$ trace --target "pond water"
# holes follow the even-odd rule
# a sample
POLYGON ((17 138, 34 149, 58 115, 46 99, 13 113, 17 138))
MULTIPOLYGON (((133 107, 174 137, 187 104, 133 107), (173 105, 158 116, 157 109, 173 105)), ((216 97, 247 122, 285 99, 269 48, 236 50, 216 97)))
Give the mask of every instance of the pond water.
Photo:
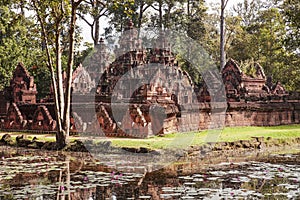
POLYGON ((99 159, 95 159, 87 153, 70 153, 41 151, 0 147, 0 199, 35 199, 40 200, 49 199, 82 199, 86 200, 101 199, 213 199, 300 199, 300 153, 271 155, 254 159, 256 161, 232 162, 222 162, 204 165, 201 159, 192 161, 184 160, 164 168, 150 172, 140 163, 131 163, 124 161, 122 166, 116 167, 115 163, 108 165, 99 159))

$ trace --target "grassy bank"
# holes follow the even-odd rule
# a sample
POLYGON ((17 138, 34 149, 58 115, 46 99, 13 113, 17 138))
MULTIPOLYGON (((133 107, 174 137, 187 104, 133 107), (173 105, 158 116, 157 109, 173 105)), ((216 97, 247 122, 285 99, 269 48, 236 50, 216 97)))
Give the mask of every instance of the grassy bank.
MULTIPOLYGON (((96 139, 95 142, 106 140, 111 141, 113 146, 126 147, 144 147, 152 149, 160 149, 172 147, 185 147, 191 145, 197 146, 198 145, 203 145, 209 141, 218 142, 229 142, 241 140, 248 140, 254 137, 263 137, 267 138, 270 137, 276 139, 286 140, 295 138, 300 137, 300 125, 283 125, 285 126, 263 127, 228 127, 222 130, 218 131, 203 131, 199 132, 179 133, 170 134, 163 136, 157 136, 145 139, 112 138, 96 139)), ((48 141, 55 141, 55 136, 51 135, 42 135, 34 134, 36 135, 26 133, 28 140, 36 136, 39 140, 48 141)), ((14 137, 17 135, 21 135, 21 133, 9 133, 14 137)), ((81 139, 85 139, 78 137, 71 137, 70 140, 81 139)), ((1 136, 5 133, 0 133, 1 136)))
POLYGON ((220 131, 205 131, 199 132, 179 133, 169 134, 163 137, 156 136, 152 138, 144 139, 113 139, 112 141, 113 145, 117 146, 138 147, 145 147, 152 148, 156 149, 165 148, 173 144, 176 145, 182 143, 192 145, 203 145, 208 141, 225 142, 229 142, 241 140, 248 140, 254 137, 263 137, 267 138, 270 137, 276 139, 290 139, 300 137, 300 125, 283 125, 285 126, 263 127, 228 127, 220 131), (212 140, 207 139, 211 136, 212 134, 212 140), (186 142, 183 140, 186 139, 186 142))

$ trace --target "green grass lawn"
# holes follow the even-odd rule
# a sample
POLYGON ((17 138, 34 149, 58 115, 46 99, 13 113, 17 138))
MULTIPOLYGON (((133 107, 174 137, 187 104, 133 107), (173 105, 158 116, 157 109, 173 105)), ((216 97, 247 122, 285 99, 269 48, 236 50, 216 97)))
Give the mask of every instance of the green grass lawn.
MULTIPOLYGON (((107 140, 111 141, 114 146, 125 147, 145 147, 153 149, 161 149, 173 147, 177 148, 180 147, 186 147, 192 145, 202 145, 208 142, 229 142, 234 141, 251 139, 251 137, 269 137, 279 139, 290 139, 300 137, 300 124, 298 125, 290 125, 267 127, 228 127, 222 130, 215 130, 207 131, 182 133, 178 133, 168 134, 164 136, 155 136, 150 138, 144 139, 113 138, 97 139, 95 142, 107 140)), ((47 135, 29 134, 24 133, 28 139, 32 139, 35 135, 39 140, 50 141, 55 141, 55 136, 51 135, 47 135)), ((21 133, 9 133, 14 137, 17 135, 21 135, 21 133)), ((80 139, 80 137, 71 137, 70 140, 80 139)), ((4 134, 5 133, 0 133, 0 136, 4 134)))
POLYGON ((283 125, 285 126, 264 127, 243 127, 225 128, 221 135, 220 136, 220 141, 233 141, 240 140, 249 139, 254 136, 257 137, 261 137, 261 136, 265 137, 269 137, 281 139, 300 137, 300 125, 283 125))
POLYGON ((217 130, 197 132, 181 133, 168 134, 163 137, 156 136, 151 138, 145 139, 112 139, 112 143, 116 146, 137 147, 146 147, 156 149, 167 148, 171 145, 177 147, 181 146, 194 145, 202 145, 209 141, 226 142, 251 139, 251 137, 269 137, 279 139, 290 139, 300 137, 300 125, 283 125, 285 126, 263 127, 228 127, 222 130, 216 131, 217 130))

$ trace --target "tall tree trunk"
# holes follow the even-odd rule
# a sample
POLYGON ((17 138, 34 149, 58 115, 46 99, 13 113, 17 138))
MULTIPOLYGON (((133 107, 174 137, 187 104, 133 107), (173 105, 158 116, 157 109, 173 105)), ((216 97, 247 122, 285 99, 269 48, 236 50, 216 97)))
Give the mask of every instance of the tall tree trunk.
POLYGON ((162 1, 159 1, 159 28, 160 30, 159 31, 161 32, 163 28, 163 13, 162 8, 163 4, 162 1))
MULTIPOLYGON (((95 29, 94 36, 94 46, 96 46, 98 44, 100 35, 100 21, 98 16, 94 16, 95 29)), ((97 0, 96 3, 97 14, 99 12, 100 2, 97 0)))
POLYGON ((55 26, 56 30, 55 34, 56 58, 56 65, 57 69, 55 74, 53 63, 51 56, 48 40, 48 36, 45 27, 46 21, 45 16, 41 16, 42 12, 38 6, 37 0, 32 0, 34 8, 35 8, 39 22, 41 23, 42 32, 45 42, 45 47, 47 52, 48 62, 49 67, 51 72, 51 77, 53 86, 55 103, 55 110, 57 121, 57 127, 56 140, 57 148, 63 148, 67 144, 69 135, 70 123, 71 88, 72 80, 72 70, 74 59, 75 28, 76 22, 76 10, 78 6, 83 0, 71 0, 71 6, 72 6, 70 27, 69 34, 69 50, 66 81, 65 90, 66 88, 65 94, 63 88, 63 83, 61 63, 61 48, 60 39, 61 41, 60 31, 61 21, 65 18, 64 8, 64 4, 61 3, 60 6, 61 11, 59 15, 55 16, 56 22, 55 26))
POLYGON ((57 125, 56 142, 59 135, 59 133, 63 132, 62 127, 61 115, 64 114, 60 112, 58 96, 57 83, 56 81, 52 58, 51 55, 49 47, 48 36, 44 25, 45 23, 42 18, 40 14, 39 8, 37 6, 35 1, 33 1, 33 5, 35 9, 37 14, 38 20, 40 23, 42 30, 42 35, 44 40, 46 53, 47 54, 48 64, 50 71, 51 75, 51 79, 53 88, 54 96, 55 112, 57 121, 57 125))
POLYGON ((228 0, 221 0, 221 7, 220 24, 220 71, 225 65, 225 58, 226 60, 225 51, 225 33, 224 29, 225 23, 225 18, 224 13, 225 15, 225 9, 228 2, 228 0))
POLYGON ((97 19, 95 21, 95 28, 94 39, 94 43, 95 47, 99 42, 100 30, 100 21, 101 20, 97 19))
MULTIPOLYGON (((191 33, 190 32, 190 17, 191 19, 190 12, 190 0, 188 0, 187 3, 187 19, 188 23, 187 28, 187 34, 191 33)), ((191 50, 190 47, 188 47, 187 58, 190 59, 190 54, 191 50)), ((188 62, 186 63, 188 68, 190 68, 190 62, 188 62)))
POLYGON ((138 26, 137 25, 138 31, 138 38, 140 38, 140 31, 142 23, 143 13, 144 4, 142 1, 140 7, 139 11, 138 26))
POLYGON ((20 6, 21 14, 24 18, 25 16, 25 4, 24 0, 21 0, 20 2, 20 6))
MULTIPOLYGON (((59 28, 60 24, 60 20, 58 20, 56 26, 55 42, 56 50, 56 73, 57 83, 58 93, 59 105, 60 113, 64 113, 64 101, 65 103, 64 97, 64 93, 62 71, 62 64, 61 66, 62 60, 62 56, 61 39, 60 30, 59 28)), ((63 117, 62 115, 60 120, 63 121, 63 117)))
POLYGON ((170 23, 171 16, 171 12, 173 5, 172 3, 168 3, 168 6, 166 16, 165 25, 165 29, 169 29, 170 27, 169 23, 170 23))
POLYGON ((57 133, 56 136, 56 143, 58 148, 62 148, 66 145, 65 132, 63 125, 64 117, 65 102, 64 91, 63 79, 62 72, 62 57, 61 36, 61 32, 60 25, 64 17, 64 11, 63 4, 60 5, 60 10, 61 12, 59 16, 57 17, 55 26, 56 30, 55 33, 55 43, 56 49, 55 53, 56 59, 56 70, 57 86, 56 84, 58 95, 58 105, 60 116, 60 118, 58 118, 60 128, 59 128, 57 133))
POLYGON ((69 35, 69 53, 67 69, 67 78, 66 83, 67 81, 66 90, 65 104, 64 115, 64 119, 63 128, 65 132, 65 141, 67 142, 68 140, 70 128, 70 113, 71 107, 70 109, 71 101, 71 93, 72 75, 73 71, 74 53, 75 34, 76 18, 76 11, 77 7, 81 1, 75 2, 72 0, 71 2, 72 6, 71 17, 71 21, 69 35))

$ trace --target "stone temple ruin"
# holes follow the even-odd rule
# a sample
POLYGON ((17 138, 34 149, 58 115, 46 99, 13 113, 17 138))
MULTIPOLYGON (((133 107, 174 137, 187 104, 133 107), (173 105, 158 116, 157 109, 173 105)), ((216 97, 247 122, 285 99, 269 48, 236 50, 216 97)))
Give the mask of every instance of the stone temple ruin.
MULTIPOLYGON (((163 134, 180 131, 181 132, 208 129, 215 122, 212 118, 212 98, 209 93, 209 89, 205 83, 200 88, 195 86, 187 72, 181 69, 168 43, 162 34, 158 40, 159 45, 157 48, 147 49, 142 48, 137 31, 133 29, 133 25, 130 22, 126 33, 120 39, 118 48, 115 53, 118 57, 110 64, 103 40, 95 47, 96 51, 85 66, 80 65, 73 73, 71 131, 76 132, 88 132, 101 135, 123 137, 135 137, 144 138, 152 135, 163 134)), ((295 93, 291 94, 287 92, 279 82, 273 84, 271 80, 265 76, 263 69, 258 63, 251 67, 255 73, 250 76, 242 72, 236 61, 230 59, 221 71, 227 102, 227 111, 224 117, 226 126, 268 126, 299 123, 300 117, 300 107, 299 94, 295 93)), ((53 131, 57 128, 54 111, 54 105, 50 93, 48 99, 36 100, 37 91, 33 78, 21 63, 17 66, 10 83, 10 86, 0 93, 0 129, 5 130, 20 130, 53 131)))
MULTIPOLYGON (((141 42, 137 37, 138 32, 129 26, 129 34, 125 34, 121 39, 121 43, 116 53, 119 57, 107 67, 97 85, 96 94, 98 100, 96 106, 97 116, 99 123, 106 135, 112 135, 138 137, 145 137, 154 134, 160 134, 184 130, 178 129, 178 117, 181 113, 179 104, 183 103, 187 105, 193 105, 192 95, 193 91, 193 84, 188 74, 181 70, 177 64, 175 57, 162 37, 158 40, 162 42, 163 49, 156 48, 149 50, 141 48, 141 42), (113 107, 118 116, 113 116, 113 111, 113 107), (127 47, 134 50, 126 52, 127 47), (168 77, 172 77, 172 81, 167 81, 168 77), (110 101, 105 101, 106 97, 110 101), (172 88, 172 93, 169 89, 172 88)), ((187 119, 186 125, 190 130, 198 128, 198 124, 187 119)))

